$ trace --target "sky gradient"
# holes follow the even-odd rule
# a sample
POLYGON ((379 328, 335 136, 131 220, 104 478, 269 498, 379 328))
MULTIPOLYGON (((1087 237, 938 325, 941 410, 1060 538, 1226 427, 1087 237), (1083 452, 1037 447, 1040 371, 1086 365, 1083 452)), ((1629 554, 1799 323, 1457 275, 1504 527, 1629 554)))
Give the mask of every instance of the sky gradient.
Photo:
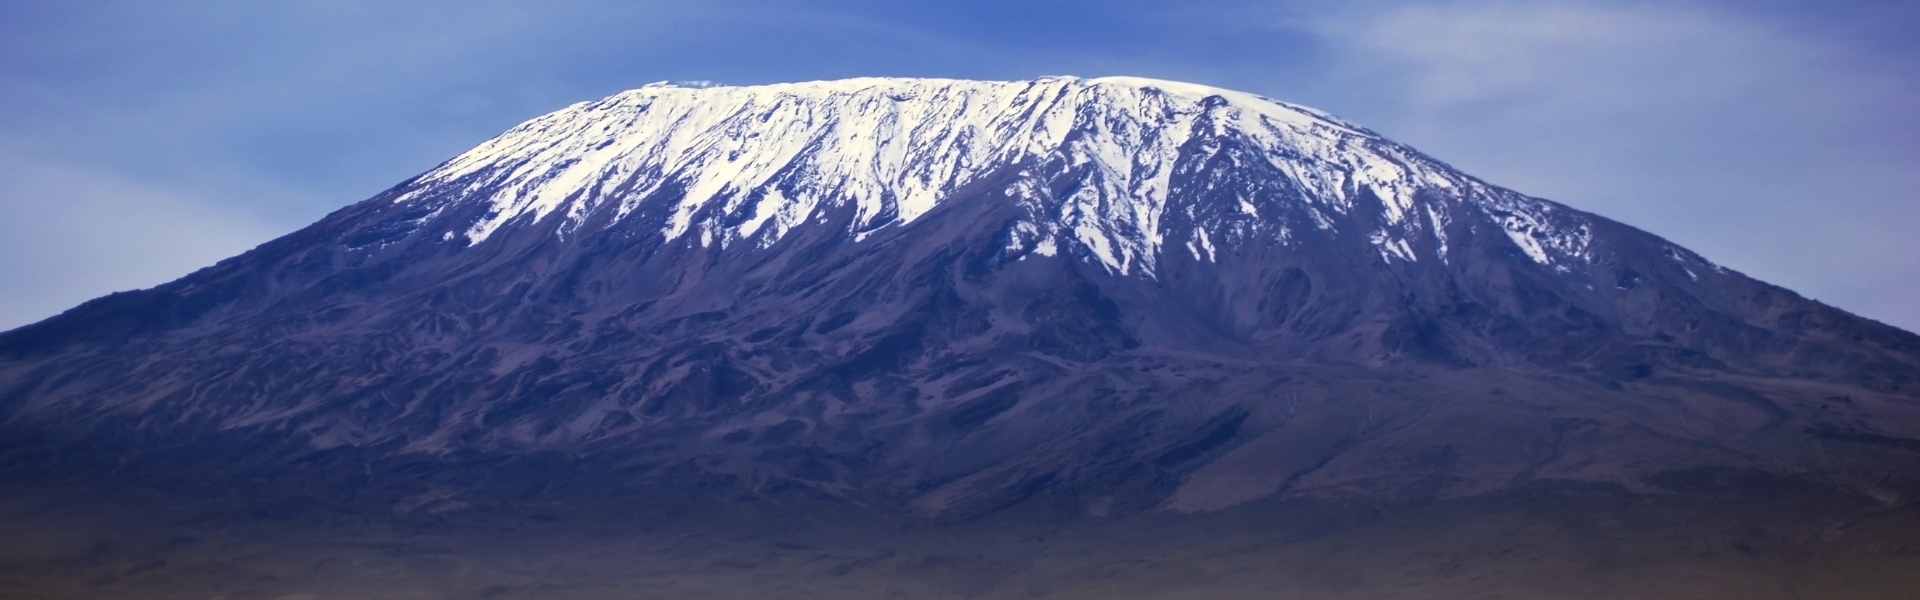
POLYGON ((1636 225, 1753 276, 1910 331, 1920 330, 1920 43, 1920 3, 1776 0, 1664 2, 1502 0, 1297 2, 987 1, 934 3, 839 0, 458 2, 208 1, 9 3, 0 7, 0 220, 0 329, 22 326, 108 292, 154 286, 283 234, 410 177, 526 119, 571 104, 661 80, 708 80, 744 84, 867 76, 1026 79, 1046 75, 1136 75, 1229 87, 1316 107, 1362 124, 1488 181, 1636 225))

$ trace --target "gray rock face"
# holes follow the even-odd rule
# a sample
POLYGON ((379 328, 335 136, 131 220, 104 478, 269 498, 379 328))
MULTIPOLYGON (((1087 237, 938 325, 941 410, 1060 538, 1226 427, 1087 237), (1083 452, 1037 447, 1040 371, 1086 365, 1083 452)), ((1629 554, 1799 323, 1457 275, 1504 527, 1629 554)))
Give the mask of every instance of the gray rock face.
POLYGON ((798 493, 961 522, 1025 505, 1066 515, 1219 510, 1269 496, 1348 497, 1412 501, 1482 495, 1539 483, 1602 484, 1638 491, 1703 492, 1743 478, 1796 479, 1900 504, 1920 491, 1920 337, 1756 281, 1635 228, 1481 182, 1361 128, 1315 111, 1225 90, 1140 79, 1064 79, 1008 83, 870 79, 746 88, 651 86, 535 119, 419 177, 247 253, 157 288, 102 297, 46 321, 0 335, 0 467, 13 473, 276 477, 364 502, 378 481, 412 481, 393 503, 405 511, 487 487, 537 490, 594 481, 708 490, 730 501, 798 493))

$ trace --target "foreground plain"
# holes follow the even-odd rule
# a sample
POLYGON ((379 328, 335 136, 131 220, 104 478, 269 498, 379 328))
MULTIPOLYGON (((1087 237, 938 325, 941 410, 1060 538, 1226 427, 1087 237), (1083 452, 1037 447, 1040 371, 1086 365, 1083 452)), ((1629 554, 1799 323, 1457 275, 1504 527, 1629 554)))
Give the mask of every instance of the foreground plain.
POLYGON ((28 599, 171 599, 280 600, 466 598, 516 599, 685 598, 1568 598, 1900 599, 1920 589, 1920 509, 1892 509, 1783 482, 1730 482, 1720 495, 1627 494, 1593 489, 1548 489, 1403 509, 1301 501, 1269 501, 1207 514, 1151 513, 1038 525, 1047 516, 1015 513, 962 527, 863 518, 854 511, 793 498, 786 506, 730 505, 696 499, 543 498, 529 504, 402 515, 271 511, 147 492, 49 484, 9 491, 0 502, 0 597, 28 599))

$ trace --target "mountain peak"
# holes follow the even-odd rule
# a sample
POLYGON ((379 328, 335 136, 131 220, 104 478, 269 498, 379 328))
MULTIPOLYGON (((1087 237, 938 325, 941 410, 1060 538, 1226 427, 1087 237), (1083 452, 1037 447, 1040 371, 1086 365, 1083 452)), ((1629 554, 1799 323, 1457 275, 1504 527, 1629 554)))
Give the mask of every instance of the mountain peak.
POLYGON ((1417 261, 1423 254, 1446 260, 1445 226, 1467 205, 1495 210, 1526 254, 1542 264, 1580 252, 1586 243, 1578 226, 1556 228, 1553 206, 1486 185, 1408 149, 1320 111, 1210 86, 1130 77, 1056 77, 1014 82, 879 78, 748 86, 657 84, 582 103, 528 121, 415 179, 394 200, 442 209, 478 206, 441 235, 477 245, 514 223, 525 227, 559 218, 559 236, 589 226, 646 227, 666 241, 689 240, 702 246, 769 245, 824 211, 851 209, 849 233, 859 239, 878 229, 910 223, 950 198, 951 191, 991 178, 1008 180, 1001 190, 1030 214, 1009 233, 1009 251, 1018 254, 1067 247, 1115 272, 1150 274, 1168 247, 1213 261, 1224 238, 1290 241, 1305 229, 1331 230, 1377 203, 1353 234, 1371 239, 1385 260, 1417 261), (1168 204, 1175 172, 1227 156, 1279 175, 1288 184, 1222 201, 1239 214, 1171 231, 1168 211, 1210 212, 1168 204))

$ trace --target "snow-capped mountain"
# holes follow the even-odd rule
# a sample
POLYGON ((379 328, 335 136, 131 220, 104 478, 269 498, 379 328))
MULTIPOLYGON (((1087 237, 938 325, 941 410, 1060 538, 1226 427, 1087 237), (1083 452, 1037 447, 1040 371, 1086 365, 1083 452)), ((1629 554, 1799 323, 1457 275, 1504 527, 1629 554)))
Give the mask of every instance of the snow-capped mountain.
POLYGON ((543 115, 392 189, 254 250, 161 287, 99 298, 53 319, 0 335, 0 469, 182 473, 245 473, 250 479, 353 488, 428 476, 453 495, 517 480, 614 474, 631 484, 699 481, 719 497, 771 497, 794 490, 957 520, 1036 503, 1102 512, 1218 509, 1269 496, 1464 497, 1549 481, 1664 490, 1702 469, 1795 477, 1893 503, 1920 493, 1920 475, 1908 467, 1920 441, 1920 338, 1745 277, 1646 232, 1489 184, 1326 113, 1233 91, 1155 80, 1051 78, 1025 82, 871 79, 745 87, 657 84, 543 115))
POLYGON ((445 238, 479 244, 504 226, 556 219, 562 236, 589 225, 655 232, 665 241, 692 240, 703 246, 747 243, 764 249, 824 210, 845 207, 854 213, 849 228, 857 241, 876 229, 906 225, 989 176, 1025 213, 1007 242, 1014 255, 1071 247, 1116 272, 1150 274, 1169 243, 1201 260, 1213 260, 1216 240, 1230 244, 1269 239, 1290 244, 1297 229, 1331 230, 1360 211, 1377 211, 1377 224, 1363 233, 1388 260, 1447 259, 1446 228, 1458 218, 1489 221, 1538 263, 1582 261, 1591 232, 1578 216, 1472 179, 1400 145, 1322 112, 1243 93, 1183 83, 1117 77, 1096 79, 1053 78, 1024 82, 870 79, 747 87, 651 85, 531 120, 417 178, 393 201, 433 207, 425 222, 452 207, 487 207, 445 238), (1176 175, 1222 155, 1224 143, 1251 150, 1230 160, 1249 160, 1276 174, 1270 187, 1240 190, 1228 212, 1201 217, 1206 207, 1179 203, 1176 175), (1078 179, 1068 191, 1048 187, 1064 171, 1078 179), (1192 226, 1171 230, 1169 213, 1180 213, 1192 226))

